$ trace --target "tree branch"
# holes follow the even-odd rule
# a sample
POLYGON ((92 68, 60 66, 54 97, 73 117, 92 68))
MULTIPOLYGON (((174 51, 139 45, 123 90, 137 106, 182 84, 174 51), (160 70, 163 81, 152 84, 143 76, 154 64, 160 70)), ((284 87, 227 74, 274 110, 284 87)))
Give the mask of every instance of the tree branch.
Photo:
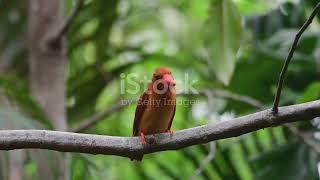
POLYGON ((100 112, 99 112, 95 114, 91 117, 83 121, 81 124, 74 128, 69 130, 69 131, 77 133, 82 132, 83 132, 93 126, 97 124, 99 121, 115 112, 119 111, 128 105, 126 104, 124 104, 120 102, 119 103, 114 105, 104 111, 100 112))
POLYGON ((64 152, 74 152, 94 154, 98 154, 113 155, 127 157, 134 157, 141 153, 145 154, 169 150, 175 150, 194 145, 199 144, 207 143, 211 141, 233 137, 252 132, 261 129, 297 121, 309 120, 314 118, 320 116, 320 100, 302 104, 283 107, 282 106, 277 114, 272 114, 270 109, 234 119, 229 121, 225 121, 214 124, 197 127, 179 131, 173 134, 167 134, 169 133, 151 135, 147 136, 148 145, 142 145, 138 137, 122 137, 95 135, 81 134, 65 132, 38 130, 8 130, 0 131, 0 150, 8 150, 34 148, 46 149, 64 152))
POLYGON ((49 42, 52 43, 56 42, 57 41, 62 38, 62 36, 66 34, 69 29, 75 18, 78 14, 80 11, 83 4, 85 0, 77 0, 76 3, 69 16, 65 18, 64 22, 58 28, 55 33, 51 36, 49 42))
POLYGON ((288 128, 294 135, 301 139, 304 143, 305 144, 313 149, 315 152, 320 153, 320 143, 307 133, 302 132, 297 128, 291 124, 285 124, 284 126, 288 128))
POLYGON ((244 103, 260 109, 263 107, 263 104, 257 100, 251 97, 243 95, 236 94, 229 91, 221 90, 204 90, 200 91, 200 94, 205 95, 207 93, 211 93, 212 95, 212 96, 221 98, 228 99, 244 103))
POLYGON ((208 154, 201 162, 200 166, 194 171, 193 175, 188 179, 193 180, 197 179, 197 176, 201 174, 205 169, 210 162, 214 159, 215 155, 215 147, 214 150, 211 146, 210 149, 210 150, 208 154))
POLYGON ((273 106, 272 111, 274 113, 278 113, 278 109, 281 93, 284 81, 285 75, 285 74, 293 56, 294 52, 296 49, 298 42, 300 38, 304 32, 312 22, 317 13, 320 11, 320 2, 318 2, 318 3, 307 20, 303 25, 296 35, 293 43, 289 52, 288 56, 282 69, 280 75, 278 83, 277 91, 275 97, 273 106))

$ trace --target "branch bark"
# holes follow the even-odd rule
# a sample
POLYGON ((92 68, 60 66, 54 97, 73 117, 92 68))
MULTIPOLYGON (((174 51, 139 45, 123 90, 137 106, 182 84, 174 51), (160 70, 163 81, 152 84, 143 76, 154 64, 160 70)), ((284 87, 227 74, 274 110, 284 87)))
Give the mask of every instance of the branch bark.
POLYGON ((32 148, 48 149, 63 152, 74 152, 94 154, 98 154, 113 155, 127 157, 134 157, 139 154, 143 153, 145 154, 169 150, 175 150, 194 145, 206 143, 216 140, 234 137, 261 129, 297 121, 309 120, 314 118, 320 116, 320 100, 302 104, 283 107, 282 106, 277 114, 273 114, 270 109, 234 119, 233 120, 220 122, 215 124, 202 126, 179 131, 173 134, 158 134, 147 136, 148 145, 142 145, 138 137, 122 137, 95 135, 81 134, 65 132, 38 130, 8 130, 0 131, 0 150, 8 150, 32 148))

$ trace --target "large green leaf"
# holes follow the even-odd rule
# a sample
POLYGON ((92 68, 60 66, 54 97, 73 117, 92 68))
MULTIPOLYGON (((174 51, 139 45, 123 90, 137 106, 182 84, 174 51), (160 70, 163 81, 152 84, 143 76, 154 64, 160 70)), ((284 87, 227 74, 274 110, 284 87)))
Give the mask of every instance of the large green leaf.
POLYGON ((222 82, 226 85, 228 84, 233 74, 235 68, 236 60, 237 59, 236 55, 240 46, 241 36, 242 32, 241 17, 236 7, 231 0, 216 0, 212 2, 210 10, 210 16, 206 23, 204 27, 205 42, 205 46, 208 51, 210 68, 215 74, 218 80, 222 82))
POLYGON ((249 16, 258 15, 264 14, 270 12, 270 11, 275 9, 282 5, 283 3, 290 2, 296 3, 299 1, 295 0, 286 0, 272 1, 254 0, 233 0, 239 9, 241 14, 249 16))
POLYGON ((307 88, 302 96, 298 99, 298 103, 302 103, 310 101, 316 100, 320 98, 320 82, 315 82, 313 83, 307 87, 307 88))

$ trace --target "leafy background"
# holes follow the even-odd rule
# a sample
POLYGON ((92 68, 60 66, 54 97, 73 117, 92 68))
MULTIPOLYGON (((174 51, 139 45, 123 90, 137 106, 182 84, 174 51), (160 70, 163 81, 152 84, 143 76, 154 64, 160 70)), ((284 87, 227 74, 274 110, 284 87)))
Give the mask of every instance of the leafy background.
MULTIPOLYGON (((198 104, 185 106, 178 106, 173 126, 174 131, 228 119, 257 111, 271 106, 278 76, 296 32, 306 19, 317 2, 313 0, 272 0, 268 1, 256 0, 161 0, 87 0, 84 7, 73 23, 67 38, 68 46, 68 56, 66 72, 68 125, 72 129, 94 115, 111 107, 121 99, 136 98, 143 91, 142 87, 137 94, 121 93, 120 85, 124 80, 123 76, 134 72, 140 77, 151 77, 153 70, 159 66, 167 66, 171 68, 176 80, 183 80, 187 73, 191 79, 196 80, 195 87, 212 91, 221 90, 239 95, 252 97, 261 103, 261 107, 254 107, 246 103, 217 95, 212 97, 178 96, 179 100, 197 99, 198 104)), ((146 155, 142 163, 135 163, 125 158, 111 156, 76 154, 69 154, 72 179, 256 179, 319 179, 319 153, 287 127, 282 126, 262 130, 239 137, 191 147, 176 151, 164 152, 146 155)), ((9 1, 0 0, 0 129, 51 129, 52 125, 30 94, 28 79, 28 54, 26 42, 27 6, 26 1, 13 0, 9 1)), ((319 16, 303 36, 288 71, 285 87, 280 104, 285 105, 320 99, 320 65, 319 16)), ((97 124, 85 130, 85 133, 125 136, 131 136, 135 104, 102 118, 97 124)), ((0 152, 0 179, 6 179, 10 163, 18 163, 22 167, 25 179, 38 179, 37 170, 41 165, 28 149, 14 162, 10 161, 10 155, 6 152, 0 152)), ((311 122, 295 123, 293 126, 319 146, 319 139, 313 135, 320 123, 316 119, 311 122)), ((74 5, 74 1, 65 1, 66 7, 65 11, 67 15, 74 5)), ((52 164, 53 158, 43 153, 47 163, 52 164)), ((125 80, 126 87, 131 85, 125 80)))

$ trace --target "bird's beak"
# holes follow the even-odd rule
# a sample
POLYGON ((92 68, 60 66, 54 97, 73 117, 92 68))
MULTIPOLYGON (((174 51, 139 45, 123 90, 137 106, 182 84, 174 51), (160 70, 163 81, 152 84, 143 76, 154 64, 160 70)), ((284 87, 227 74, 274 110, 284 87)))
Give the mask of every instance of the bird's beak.
POLYGON ((162 77, 162 80, 169 85, 171 85, 175 86, 176 84, 175 80, 173 79, 172 75, 166 74, 162 77))

